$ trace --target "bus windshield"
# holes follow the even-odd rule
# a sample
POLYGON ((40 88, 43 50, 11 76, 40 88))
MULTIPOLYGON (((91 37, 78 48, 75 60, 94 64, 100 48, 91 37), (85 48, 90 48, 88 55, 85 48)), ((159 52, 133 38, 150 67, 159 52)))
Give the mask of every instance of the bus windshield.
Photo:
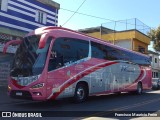
POLYGON ((39 49, 38 47, 40 38, 42 36, 38 35, 32 35, 34 36, 29 36, 24 38, 24 39, 18 48, 15 55, 13 63, 11 67, 11 76, 14 77, 22 76, 25 77, 29 76, 38 75, 42 73, 43 68, 44 68, 47 55, 47 53, 49 46, 51 40, 48 40, 44 48, 43 49, 39 49))

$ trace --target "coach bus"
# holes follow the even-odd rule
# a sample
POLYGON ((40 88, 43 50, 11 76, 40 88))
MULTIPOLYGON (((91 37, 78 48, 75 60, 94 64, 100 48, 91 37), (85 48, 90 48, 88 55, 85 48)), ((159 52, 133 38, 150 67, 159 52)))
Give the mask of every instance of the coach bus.
POLYGON ((152 85, 151 82, 151 76, 150 57, 146 55, 123 48, 104 41, 99 39, 88 36, 75 31, 70 30, 65 28, 48 26, 36 29, 25 36, 23 40, 12 40, 7 43, 4 48, 4 53, 6 53, 7 47, 12 44, 18 44, 19 46, 15 54, 14 60, 11 66, 11 70, 9 78, 8 91, 9 96, 15 98, 19 98, 37 100, 41 101, 48 100, 53 100, 67 97, 71 97, 77 102, 82 102, 86 100, 88 96, 107 94, 111 93, 130 92, 135 92, 138 94, 142 94, 143 90, 150 89, 152 85))

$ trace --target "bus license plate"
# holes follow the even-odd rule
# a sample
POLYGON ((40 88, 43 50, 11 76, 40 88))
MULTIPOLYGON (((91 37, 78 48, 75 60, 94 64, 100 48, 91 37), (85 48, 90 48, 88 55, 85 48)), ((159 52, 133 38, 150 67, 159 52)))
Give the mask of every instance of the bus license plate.
POLYGON ((18 96, 22 96, 22 92, 16 92, 17 97, 18 96))

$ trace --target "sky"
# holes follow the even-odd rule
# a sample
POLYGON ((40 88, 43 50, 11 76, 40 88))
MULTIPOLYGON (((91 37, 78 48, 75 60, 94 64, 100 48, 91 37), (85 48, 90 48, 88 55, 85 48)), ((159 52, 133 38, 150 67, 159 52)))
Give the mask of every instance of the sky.
POLYGON ((138 19, 148 26, 152 28, 157 28, 160 24, 160 10, 159 6, 160 4, 160 0, 86 0, 85 2, 78 11, 78 12, 86 14, 103 18, 109 19, 110 20, 99 19, 82 15, 78 14, 75 14, 65 25, 64 23, 72 16, 73 12, 69 12, 62 9, 67 9, 69 10, 76 11, 79 6, 81 5, 84 0, 52 0, 60 4, 60 8, 64 8, 59 10, 58 21, 58 25, 61 26, 75 30, 99 26, 103 23, 107 23, 115 21, 137 18, 138 19), (112 20, 114 21, 109 21, 112 20))

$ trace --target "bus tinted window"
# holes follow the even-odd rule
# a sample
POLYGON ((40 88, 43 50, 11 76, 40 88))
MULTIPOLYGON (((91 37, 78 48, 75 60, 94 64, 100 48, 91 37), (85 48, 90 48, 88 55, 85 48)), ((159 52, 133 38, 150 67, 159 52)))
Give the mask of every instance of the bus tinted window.
POLYGON ((117 60, 124 59, 124 57, 122 53, 116 49, 109 46, 103 45, 98 43, 92 42, 91 41, 92 51, 92 56, 93 58, 97 58, 109 60, 117 60))
POLYGON ((107 46, 105 48, 108 52, 107 59, 110 60, 119 60, 121 58, 122 60, 121 56, 122 57, 117 49, 107 46))
POLYGON ((49 71, 63 66, 68 65, 77 61, 78 60, 88 57, 89 49, 89 42, 87 41, 77 39, 69 38, 60 38, 56 39, 52 48, 50 60, 49 65, 49 71))
POLYGON ((105 46, 94 42, 91 42, 92 56, 94 58, 107 59, 106 57, 107 55, 107 51, 105 51, 104 47, 105 46))

